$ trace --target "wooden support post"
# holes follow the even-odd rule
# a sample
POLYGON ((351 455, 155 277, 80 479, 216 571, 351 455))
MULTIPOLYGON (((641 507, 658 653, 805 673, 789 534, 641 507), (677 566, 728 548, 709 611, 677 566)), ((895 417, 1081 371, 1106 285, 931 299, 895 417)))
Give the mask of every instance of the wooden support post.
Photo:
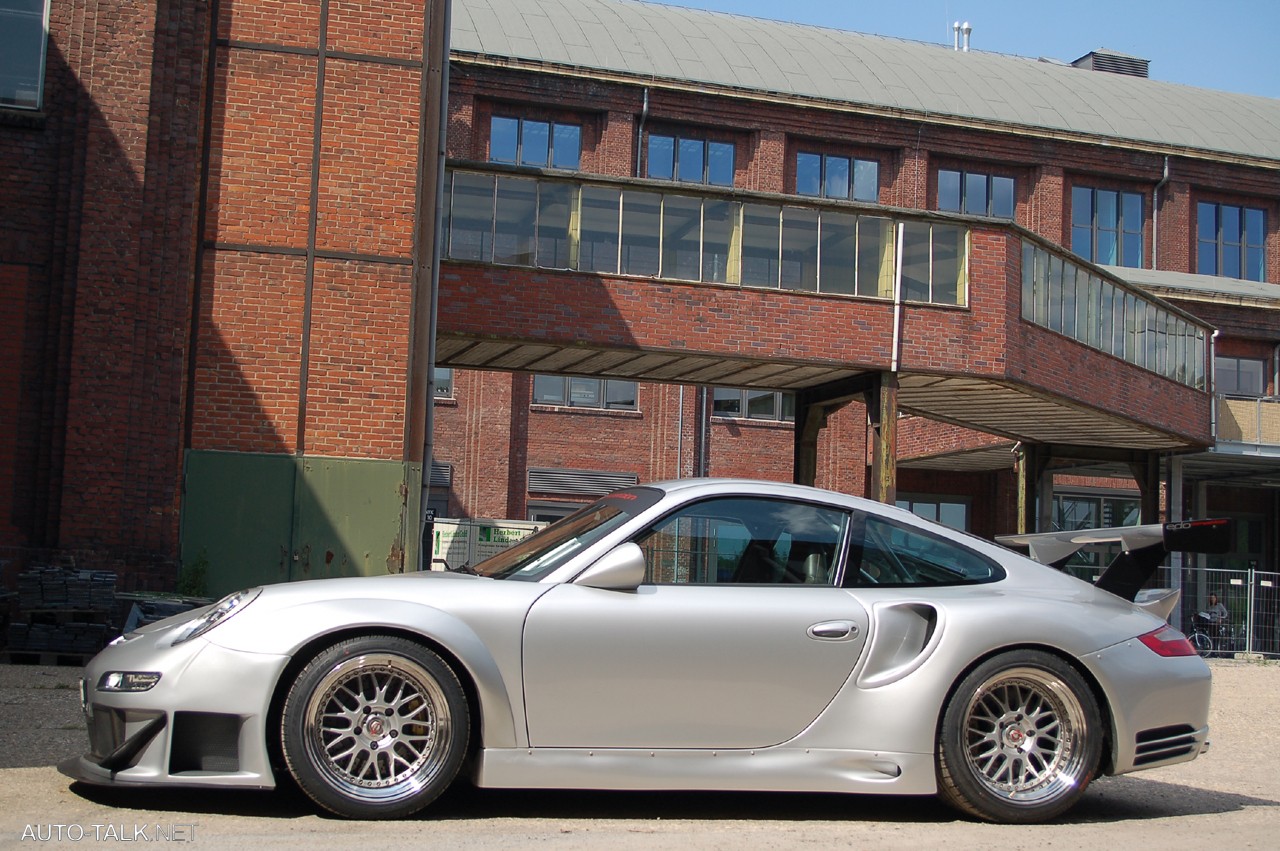
POLYGON ((887 504, 894 504, 896 500, 896 460, 897 452, 898 380, 895 373, 880 373, 878 384, 867 393, 867 408, 870 420, 871 467, 866 486, 866 494, 868 498, 887 504))
POLYGON ((1040 513, 1037 509, 1037 497, 1043 496, 1040 492, 1040 483, 1048 464, 1049 453, 1046 447, 1038 444, 1024 444, 1019 445, 1017 457, 1018 491, 1017 520, 1017 534, 1026 534, 1041 531, 1038 527, 1038 520, 1040 513))

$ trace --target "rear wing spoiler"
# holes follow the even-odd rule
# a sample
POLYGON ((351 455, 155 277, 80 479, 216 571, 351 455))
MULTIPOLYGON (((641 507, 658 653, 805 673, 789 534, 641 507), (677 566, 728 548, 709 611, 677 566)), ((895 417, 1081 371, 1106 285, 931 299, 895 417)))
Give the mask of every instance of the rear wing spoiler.
POLYGON ((1229 519, 1207 519, 1161 524, 1055 532, 998 536, 996 541, 1008 547, 1029 554, 1034 560, 1061 569, 1068 559, 1083 547, 1091 544, 1120 543, 1123 549, 1097 580, 1096 586, 1130 601, 1136 600, 1139 592, 1170 552, 1225 553, 1230 549, 1231 531, 1229 519))

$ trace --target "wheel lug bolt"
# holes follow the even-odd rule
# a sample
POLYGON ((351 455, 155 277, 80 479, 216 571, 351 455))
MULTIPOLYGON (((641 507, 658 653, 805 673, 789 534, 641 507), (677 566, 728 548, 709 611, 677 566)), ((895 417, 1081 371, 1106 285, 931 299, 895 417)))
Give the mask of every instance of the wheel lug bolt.
POLYGON ((394 730, 393 729, 390 733, 390 737, 394 739, 398 737, 398 731, 394 730))
POLYGON ((356 735, 360 735, 363 731, 362 732, 362 728, 357 726, 353 729, 353 733, 356 735))

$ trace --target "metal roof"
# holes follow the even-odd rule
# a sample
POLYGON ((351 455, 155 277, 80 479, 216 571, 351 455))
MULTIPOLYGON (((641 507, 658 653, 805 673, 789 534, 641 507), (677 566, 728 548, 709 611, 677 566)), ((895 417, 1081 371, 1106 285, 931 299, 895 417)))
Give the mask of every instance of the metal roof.
POLYGON ((451 49, 456 56, 467 54, 600 71, 655 83, 686 83, 893 111, 933 120, 957 120, 1073 136, 1097 137, 1160 149, 1207 152, 1280 162, 1280 99, 1220 92, 1129 76, 1086 70, 1061 63, 978 51, 956 51, 947 46, 628 0, 453 0, 451 49))
POLYGON ((1170 271, 1111 266, 1101 266, 1106 270, 1122 280, 1163 297, 1182 298, 1228 302, 1275 309, 1280 308, 1280 289, 1274 283, 1258 282, 1225 277, 1170 271))

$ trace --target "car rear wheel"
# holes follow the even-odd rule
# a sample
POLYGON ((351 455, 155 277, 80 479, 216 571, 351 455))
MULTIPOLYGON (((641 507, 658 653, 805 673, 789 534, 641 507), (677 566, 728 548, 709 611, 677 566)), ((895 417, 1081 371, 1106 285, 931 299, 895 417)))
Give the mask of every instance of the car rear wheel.
POLYGON ((1050 819, 1068 810, 1083 794, 1099 766, 1103 737, 1101 716, 1093 692, 1075 668, 1051 654, 1036 651, 1018 651, 997 656, 980 665, 960 682, 946 705, 940 730, 938 770, 939 795, 943 800, 966 813, 985 820, 1006 823, 1032 823, 1050 819))
POLYGON ((371 819, 404 817, 426 806, 451 784, 464 757, 470 717, 463 689, 450 667, 434 652, 412 641, 392 636, 368 636, 341 641, 321 652, 298 673, 283 704, 281 737, 282 749, 289 771, 303 791, 322 807, 343 817, 371 819))

